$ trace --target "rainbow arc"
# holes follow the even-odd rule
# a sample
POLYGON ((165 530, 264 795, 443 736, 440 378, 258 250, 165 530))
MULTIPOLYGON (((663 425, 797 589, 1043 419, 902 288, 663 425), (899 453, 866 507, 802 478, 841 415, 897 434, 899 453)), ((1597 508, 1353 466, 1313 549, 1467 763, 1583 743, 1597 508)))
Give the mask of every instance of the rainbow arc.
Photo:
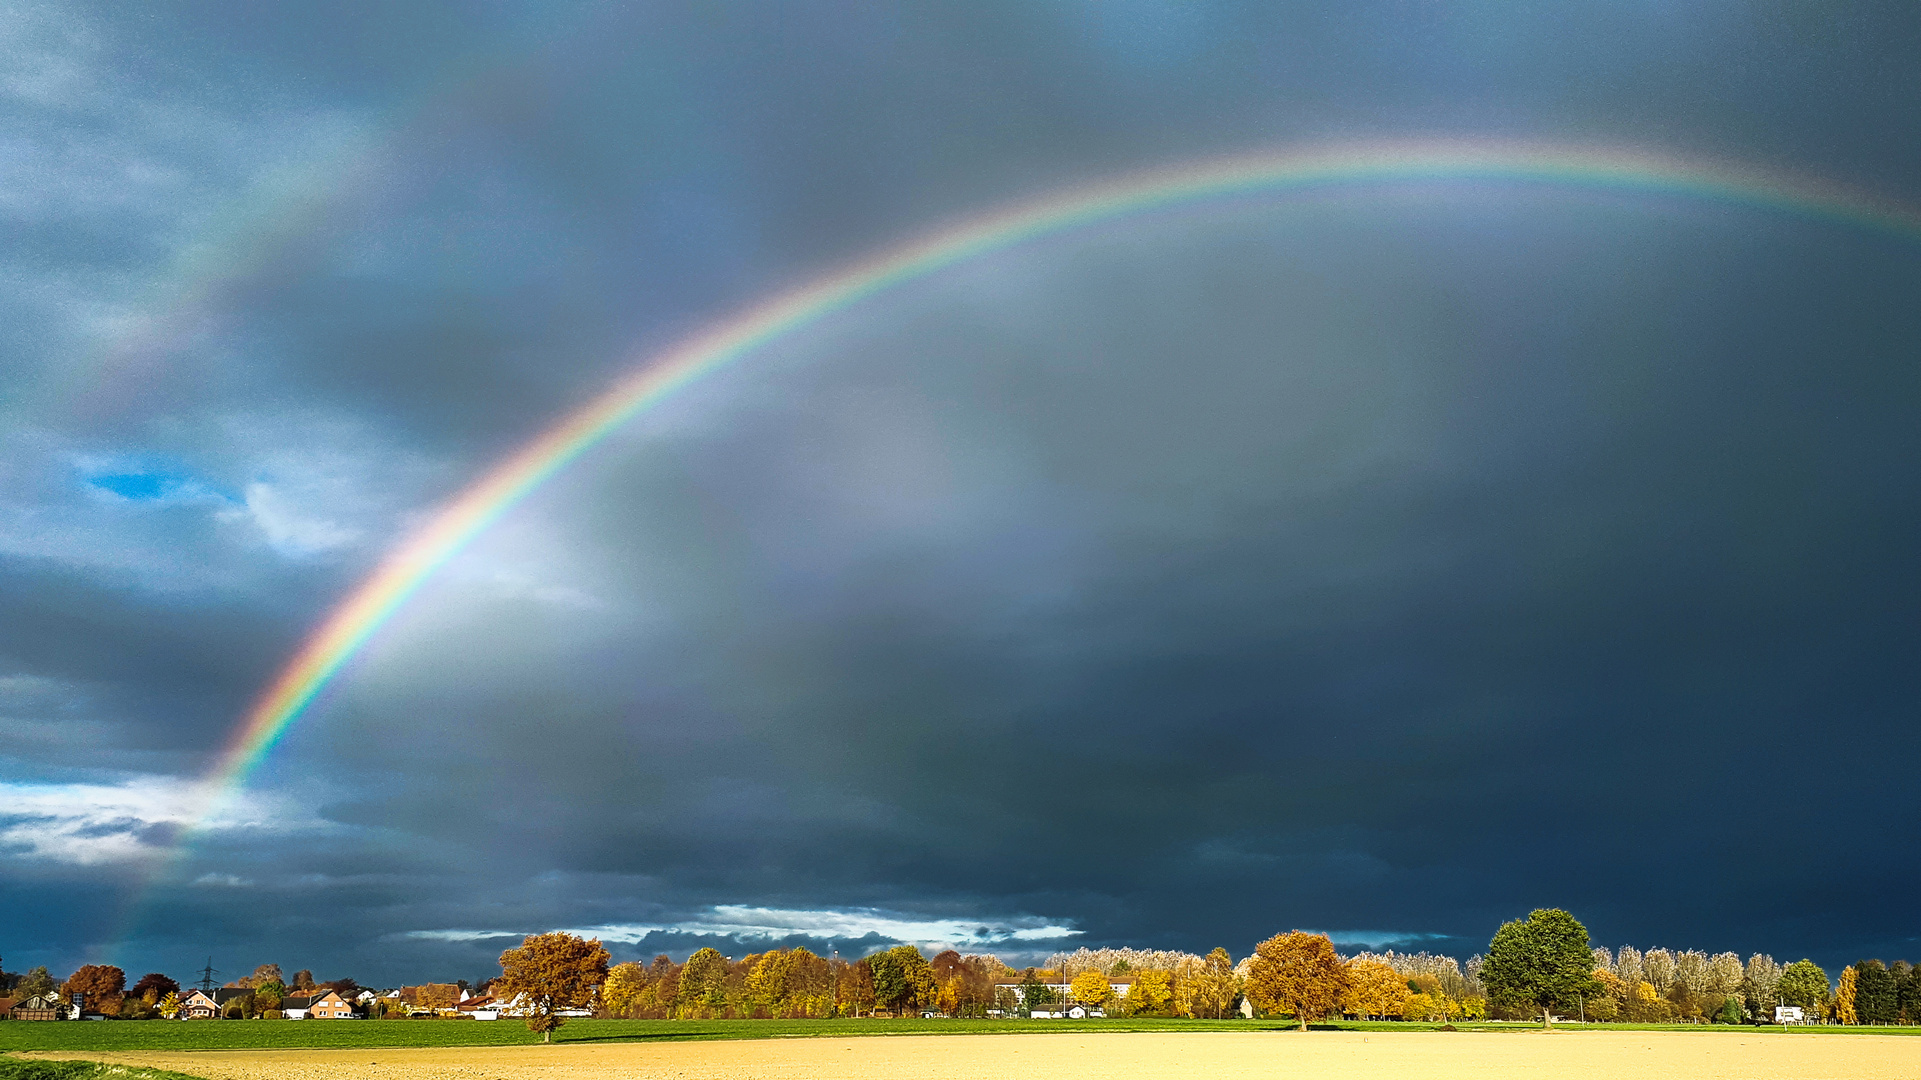
POLYGON ((765 344, 900 285, 974 258, 1048 236, 1156 209, 1236 195, 1286 196, 1335 189, 1369 189, 1425 181, 1518 183, 1679 196, 1824 218, 1849 225, 1921 237, 1921 216, 1908 208, 1826 184, 1745 167, 1616 148, 1539 144, 1397 142, 1341 145, 1185 165, 1070 190, 981 216, 888 251, 748 309, 656 355, 642 358, 628 376, 493 467, 394 548, 374 571, 322 620, 241 721, 204 781, 204 820, 232 797, 334 677, 435 571, 522 499, 638 414, 708 373, 751 354, 765 344))

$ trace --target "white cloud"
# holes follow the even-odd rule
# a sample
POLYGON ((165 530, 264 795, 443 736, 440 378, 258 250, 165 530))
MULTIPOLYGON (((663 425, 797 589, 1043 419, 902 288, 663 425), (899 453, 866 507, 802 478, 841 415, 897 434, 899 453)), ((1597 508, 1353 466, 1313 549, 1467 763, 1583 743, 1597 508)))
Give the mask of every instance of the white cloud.
POLYGON ((209 872, 194 880, 192 884, 205 887, 216 887, 239 888, 247 887, 253 884, 252 880, 226 873, 219 873, 209 872))
POLYGON ((311 514, 296 498, 268 483, 255 481, 245 488, 245 515, 262 533, 273 548, 282 554, 297 556, 315 554, 352 544, 363 535, 361 530, 345 526, 327 518, 311 514))
POLYGON ((982 945, 1008 941, 1054 940, 1078 935, 1081 931, 1032 916, 979 920, 933 919, 875 909, 813 910, 778 909, 737 905, 722 905, 712 908, 709 918, 678 923, 673 929, 682 933, 772 938, 799 935, 827 938, 862 938, 870 935, 918 944, 982 945))
POLYGON ((459 930, 410 931, 405 936, 412 939, 459 942, 519 937, 525 936, 521 931, 459 930))
POLYGON ((1334 931, 1308 931, 1326 934, 1330 941, 1338 945, 1360 945, 1371 949, 1402 943, 1413 943, 1444 938, 1449 935, 1423 932, 1373 930, 1338 930, 1334 931))
POLYGON ((608 603, 579 587, 551 579, 552 569, 531 560, 502 561, 481 555, 470 554, 448 570, 448 577, 463 586, 496 599, 531 602, 545 606, 578 610, 602 610, 609 607, 608 603))
POLYGON ((418 513, 421 491, 432 486, 440 466, 390 444, 384 435, 345 415, 312 411, 277 414, 231 414, 221 419, 225 445, 241 449, 243 466, 251 475, 242 486, 242 505, 221 512, 223 520, 251 525, 275 552, 285 557, 300 558, 360 545, 389 543, 405 532, 410 518, 418 513))
MULTIPOLYGON (((1031 915, 987 919, 929 918, 871 908, 811 910, 720 905, 710 908, 705 915, 686 920, 655 924, 609 924, 573 929, 569 932, 613 942, 636 943, 656 933, 769 940, 803 937, 825 940, 858 940, 875 937, 927 947, 976 947, 1006 943, 1053 941, 1075 936, 1083 931, 1031 915)), ((406 936, 418 939, 459 942, 522 936, 522 931, 447 930, 413 931, 406 936)))
POLYGON ((0 781, 0 854, 11 857, 85 866, 143 861, 167 852, 182 829, 190 827, 220 831, 269 829, 279 831, 298 824, 280 808, 249 792, 210 803, 205 786, 196 779, 142 774, 116 782, 79 782, 69 783, 0 781))

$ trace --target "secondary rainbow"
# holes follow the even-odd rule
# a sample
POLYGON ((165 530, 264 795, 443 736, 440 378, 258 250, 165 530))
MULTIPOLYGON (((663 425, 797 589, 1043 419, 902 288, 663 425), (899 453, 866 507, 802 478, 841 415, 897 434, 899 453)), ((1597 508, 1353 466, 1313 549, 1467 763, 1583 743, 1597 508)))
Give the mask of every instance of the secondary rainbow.
POLYGON ((636 371, 495 466, 407 538, 318 626, 245 717, 203 782, 202 821, 243 786, 247 777, 344 665, 432 574, 517 502, 637 414, 708 372, 876 293, 992 251, 1110 219, 1209 198, 1438 181, 1492 180, 1676 195, 1831 218, 1845 223, 1921 237, 1921 216, 1909 209, 1819 182, 1790 178, 1747 167, 1677 158, 1643 151, 1570 145, 1405 142, 1333 145, 1295 152, 1235 158, 1134 175, 1061 193, 963 222, 771 299, 641 362, 636 371))

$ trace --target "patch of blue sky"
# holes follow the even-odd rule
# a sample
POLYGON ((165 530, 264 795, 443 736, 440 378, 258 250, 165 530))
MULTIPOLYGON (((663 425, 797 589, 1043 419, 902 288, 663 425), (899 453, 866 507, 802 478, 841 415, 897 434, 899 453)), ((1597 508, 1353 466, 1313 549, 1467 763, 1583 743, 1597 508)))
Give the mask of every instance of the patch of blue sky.
POLYGON ((242 500, 226 494, 186 471, 160 466, 139 466, 120 462, 108 467, 96 468, 81 467, 81 477, 87 488, 125 502, 164 505, 187 503, 215 503, 237 506, 242 500))

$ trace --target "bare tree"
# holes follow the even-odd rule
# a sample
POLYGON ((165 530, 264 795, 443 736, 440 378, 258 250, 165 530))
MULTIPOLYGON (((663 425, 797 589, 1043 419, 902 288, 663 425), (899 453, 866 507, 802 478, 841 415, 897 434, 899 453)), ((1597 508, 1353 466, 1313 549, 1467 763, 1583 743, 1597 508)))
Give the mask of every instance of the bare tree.
POLYGON ((1655 948, 1645 952, 1642 957, 1643 979, 1653 985, 1656 993, 1665 996, 1676 980, 1676 960, 1671 951, 1665 948, 1655 948))
POLYGON ((1683 985, 1687 992, 1693 995, 1703 995, 1710 992, 1709 957, 1701 950, 1687 950, 1675 955, 1675 980, 1683 985))
POLYGON ((1745 966, 1741 987, 1749 1012, 1757 1018, 1771 1018, 1773 1009, 1779 1002, 1778 987, 1784 970, 1770 955, 1757 953, 1751 956, 1745 966))
POLYGON ((1707 987, 1708 992, 1728 996, 1740 992, 1744 971, 1739 956, 1732 952, 1724 952, 1710 957, 1707 987))
POLYGON ((1625 945, 1617 952, 1614 973, 1630 991, 1642 981, 1648 981, 1645 970, 1643 956, 1640 951, 1631 946, 1625 945))

